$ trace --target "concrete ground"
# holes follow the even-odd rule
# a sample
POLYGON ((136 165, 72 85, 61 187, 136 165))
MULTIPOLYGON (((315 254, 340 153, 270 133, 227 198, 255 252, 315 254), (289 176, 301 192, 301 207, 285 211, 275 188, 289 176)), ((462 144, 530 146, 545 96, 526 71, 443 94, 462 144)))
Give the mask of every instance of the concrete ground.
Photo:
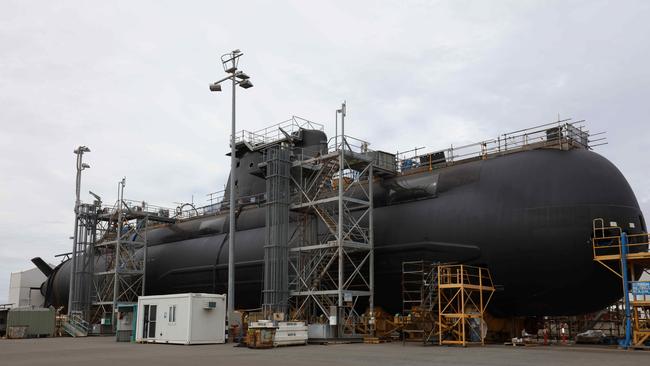
POLYGON ((316 345, 289 347, 261 350, 234 347, 230 344, 187 346, 174 345, 117 343, 112 337, 91 337, 87 338, 57 338, 14 340, 0 340, 0 365, 20 366, 55 365, 116 366, 121 365, 156 366, 173 365, 189 366, 198 365, 277 366, 307 365, 311 366, 324 365, 496 365, 582 365, 589 366, 612 365, 650 365, 650 351, 624 351, 605 347, 561 346, 518 347, 494 345, 470 348, 426 346, 410 343, 403 346, 401 343, 316 345))

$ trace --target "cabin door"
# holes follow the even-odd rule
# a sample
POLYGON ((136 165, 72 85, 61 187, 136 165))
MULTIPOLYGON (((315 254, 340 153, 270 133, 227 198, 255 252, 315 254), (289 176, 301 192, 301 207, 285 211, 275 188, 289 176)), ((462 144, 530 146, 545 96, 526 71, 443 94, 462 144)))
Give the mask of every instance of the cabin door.
POLYGON ((142 339, 154 339, 156 331, 156 321, 157 305, 144 305, 143 324, 143 330, 142 339))

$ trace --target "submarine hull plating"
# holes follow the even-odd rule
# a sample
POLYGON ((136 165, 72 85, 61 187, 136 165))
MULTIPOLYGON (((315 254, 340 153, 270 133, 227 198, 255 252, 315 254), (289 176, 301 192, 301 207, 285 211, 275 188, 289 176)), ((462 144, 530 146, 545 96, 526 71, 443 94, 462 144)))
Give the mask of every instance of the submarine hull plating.
MULTIPOLYGON (((621 297, 620 281, 592 258, 590 239, 593 218, 601 217, 608 221, 615 221, 631 234, 647 230, 635 196, 626 180, 614 165, 596 153, 582 149, 566 151, 540 149, 461 164, 413 175, 411 180, 437 175, 436 192, 425 197, 391 200, 391 179, 377 185, 375 201, 375 304, 390 312, 401 312, 401 262, 409 260, 456 261, 487 266, 500 290, 494 296, 489 310, 496 316, 523 315, 565 315, 586 313, 604 308, 621 297)), ((147 294, 162 294, 186 292, 227 292, 227 217, 210 216, 152 230, 148 233, 147 294)), ((242 211, 237 221, 236 250, 236 307, 242 309, 260 308, 262 299, 265 211, 263 207, 250 207, 242 211)), ((50 303, 58 306, 67 304, 68 262, 59 266, 44 286, 50 303)))

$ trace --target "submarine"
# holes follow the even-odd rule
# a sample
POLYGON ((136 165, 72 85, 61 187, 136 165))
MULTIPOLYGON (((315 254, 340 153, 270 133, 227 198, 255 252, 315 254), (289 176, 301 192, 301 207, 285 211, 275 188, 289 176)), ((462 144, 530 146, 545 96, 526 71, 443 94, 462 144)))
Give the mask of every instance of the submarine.
MULTIPOLYGON (((462 263, 487 267, 498 289, 489 305, 489 312, 498 317, 584 314, 602 309, 621 298, 621 281, 594 260, 591 246, 592 220, 598 218, 617 223, 630 234, 647 233, 646 223, 633 191, 623 175, 614 164, 591 149, 585 141, 578 143, 552 129, 542 128, 540 143, 490 152, 452 161, 442 153, 400 160, 399 173, 373 182, 374 200, 375 305, 393 313, 401 311, 401 280, 402 262, 419 260, 462 263)), ((228 212, 222 208, 198 216, 149 229, 146 271, 146 295, 194 292, 227 293, 228 233, 228 212)), ((261 308, 264 279, 265 207, 259 200, 251 200, 237 209, 235 244, 235 306, 239 309, 261 308)), ((237 143, 236 188, 238 197, 258 197, 265 192, 265 180, 258 172, 263 153, 242 143, 237 143)), ((71 261, 65 261, 51 269, 41 263, 39 267, 48 277, 41 287, 47 306, 67 307, 71 261)), ((301 128, 295 148, 327 151, 328 136, 321 130, 301 128)), ((96 267, 105 261, 98 257, 96 267)))

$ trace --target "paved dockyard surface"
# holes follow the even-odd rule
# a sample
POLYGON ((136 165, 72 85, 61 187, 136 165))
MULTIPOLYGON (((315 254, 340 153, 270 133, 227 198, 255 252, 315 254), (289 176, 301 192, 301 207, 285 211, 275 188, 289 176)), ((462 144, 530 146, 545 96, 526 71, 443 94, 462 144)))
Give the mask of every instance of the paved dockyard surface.
POLYGON ((11 340, 0 340, 0 365, 31 365, 89 365, 96 366, 139 365, 172 365, 191 366, 196 365, 279 366, 306 365, 310 366, 323 365, 522 365, 535 365, 650 365, 650 351, 625 351, 602 347, 576 346, 516 347, 495 345, 465 348, 453 347, 425 346, 417 344, 386 343, 373 345, 362 344, 312 345, 258 350, 236 347, 230 344, 185 346, 177 345, 116 343, 112 337, 91 337, 87 338, 58 338, 11 340))

